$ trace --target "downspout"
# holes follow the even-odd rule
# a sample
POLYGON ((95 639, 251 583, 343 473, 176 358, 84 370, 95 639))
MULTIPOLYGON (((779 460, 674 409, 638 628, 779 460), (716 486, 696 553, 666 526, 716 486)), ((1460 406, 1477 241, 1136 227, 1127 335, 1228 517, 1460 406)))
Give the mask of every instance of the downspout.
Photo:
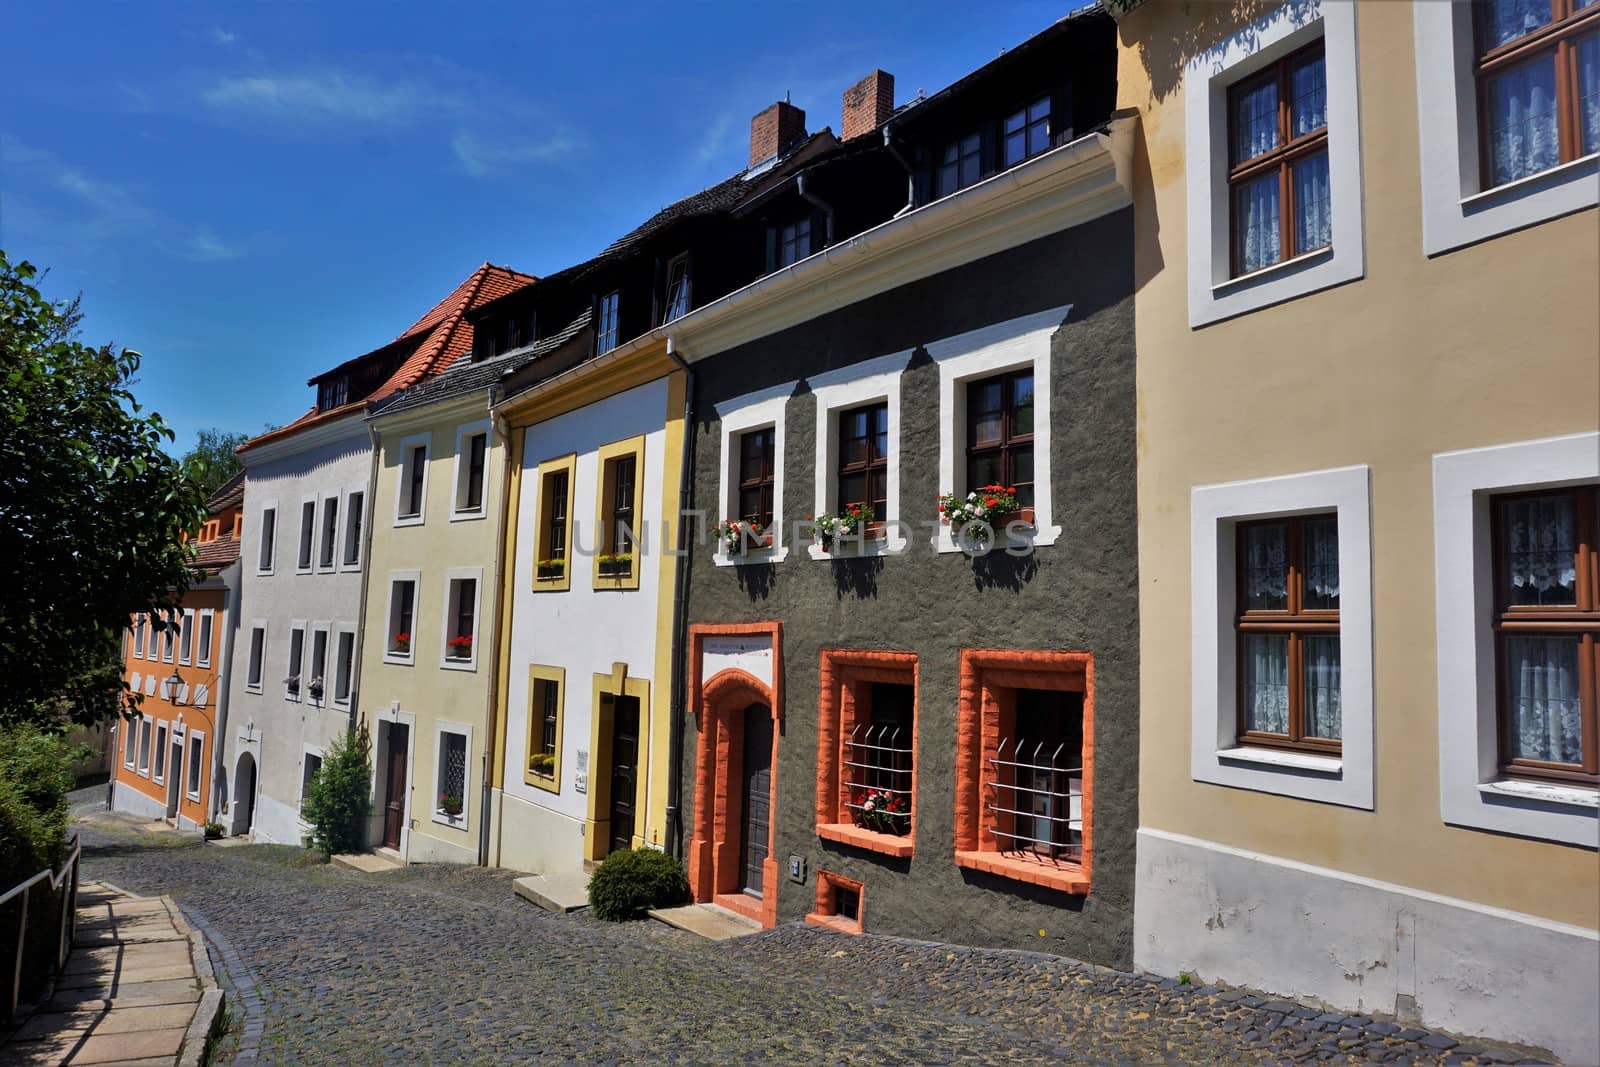
MULTIPOLYGON (((212 745, 212 771, 207 808, 207 821, 220 821, 221 810, 218 804, 221 775, 225 773, 226 748, 234 647, 236 634, 241 620, 242 588, 244 568, 242 547, 243 541, 241 525, 240 557, 233 566, 237 568, 236 587, 224 582, 226 601, 225 626, 219 651, 219 662, 215 723, 214 732, 217 736, 212 745)), ((237 782, 230 782, 230 805, 237 782)))
POLYGON ((502 507, 496 533, 493 583, 490 587, 495 591, 495 613, 489 641, 490 653, 488 660, 490 667, 487 690, 486 735, 482 761, 478 865, 487 867, 489 859, 492 787, 491 771, 500 757, 497 747, 498 658, 501 652, 497 645, 506 608, 503 581, 506 532, 509 519, 509 492, 512 461, 510 436, 505 418, 494 410, 500 388, 499 383, 492 383, 487 393, 487 407, 493 433, 501 443, 504 456, 501 484, 502 507))
MULTIPOLYGON (((834 234, 835 230, 834 221, 835 214, 833 206, 807 189, 807 174, 803 172, 797 176, 796 190, 799 196, 823 212, 825 217, 825 246, 832 246, 834 242, 834 234)), ((670 341, 669 337, 669 354, 671 354, 670 341)), ((679 364, 683 365, 680 359, 679 364)))
POLYGON ((360 682, 371 571, 371 550, 373 539, 376 485, 379 470, 381 437, 374 422, 368 421, 367 426, 371 445, 368 482, 363 501, 363 537, 361 562, 362 570, 360 599, 352 671, 349 720, 349 730, 353 734, 357 728, 359 712, 360 682))
MULTIPOLYGON (((678 553, 675 586, 672 642, 671 699, 671 722, 669 726, 669 759, 666 851, 681 861, 684 853, 681 814, 681 766, 686 698, 685 658, 687 645, 687 594, 690 564, 687 515, 693 502, 692 481, 692 463, 695 429, 693 424, 695 379, 693 370, 678 354, 673 336, 667 336, 667 354, 685 374, 684 431, 681 463, 677 547, 678 553)), ((830 209, 828 226, 831 241, 832 214, 830 209)))
POLYGON ((893 120, 884 124, 883 128, 884 146, 891 156, 907 172, 907 200, 905 206, 895 214, 894 218, 898 218, 912 210, 915 205, 915 170, 904 157, 894 142, 892 136, 893 120))

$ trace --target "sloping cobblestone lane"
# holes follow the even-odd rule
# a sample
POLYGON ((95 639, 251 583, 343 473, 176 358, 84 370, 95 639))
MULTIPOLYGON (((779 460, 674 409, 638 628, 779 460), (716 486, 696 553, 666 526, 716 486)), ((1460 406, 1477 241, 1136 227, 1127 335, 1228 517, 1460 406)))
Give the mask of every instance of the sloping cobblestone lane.
POLYGON ((850 938, 795 925, 728 942, 710 943, 655 923, 602 924, 584 915, 550 915, 514 898, 508 872, 423 865, 374 876, 308 862, 302 850, 277 846, 217 847, 172 834, 148 834, 97 816, 83 823, 87 877, 142 893, 168 894, 238 956, 216 961, 229 998, 229 1032, 213 1053, 212 1063, 419 1064, 569 1062, 871 1064, 900 1063, 1263 1063, 1296 1062, 1455 1064, 1524 1062, 1514 1050, 1465 1044, 1378 1020, 1321 1013, 1232 991, 1180 986, 1037 954, 966 949, 872 937, 850 938))

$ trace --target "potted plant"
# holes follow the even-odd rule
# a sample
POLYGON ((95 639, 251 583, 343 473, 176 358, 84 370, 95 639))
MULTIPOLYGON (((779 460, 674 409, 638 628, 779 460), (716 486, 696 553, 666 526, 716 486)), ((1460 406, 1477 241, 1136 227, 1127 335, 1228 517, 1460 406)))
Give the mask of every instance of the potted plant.
POLYGON ((321 676, 317 676, 312 678, 308 684, 308 692, 311 699, 315 701, 321 701, 324 691, 324 682, 321 676))
POLYGON ((902 836, 909 832, 910 824, 909 804, 906 796, 886 790, 865 790, 856 795, 852 811, 856 824, 861 827, 876 832, 902 836))
POLYGON ((457 818, 463 813, 463 797, 447 794, 442 794, 439 799, 439 810, 448 817, 457 818))
POLYGON ((749 548, 762 549, 771 547, 773 540, 772 530, 755 521, 726 518, 714 528, 714 533, 723 543, 728 554, 741 554, 749 548))
POLYGON ((597 558, 599 573, 601 577, 621 578, 631 575, 633 556, 632 552, 623 552, 611 554, 600 554, 597 558))
POLYGON ((408 654, 410 650, 411 636, 408 632, 395 633, 392 638, 393 652, 402 655, 408 654))
POLYGON ((221 838, 224 833, 224 827, 220 822, 212 821, 207 821, 203 827, 203 831, 205 840, 216 840, 221 838))
POLYGON ((977 544, 988 546, 995 531, 1006 529, 1012 522, 1020 522, 1032 527, 1034 520, 1034 508, 1020 506, 1015 487, 989 484, 977 488, 962 497, 953 493, 941 495, 938 501, 938 510, 942 521, 950 524, 953 534, 958 537, 968 524, 979 524, 971 531, 973 539, 977 544))
POLYGON ((292 696, 298 696, 300 689, 300 680, 298 675, 291 675, 285 679, 285 684, 287 693, 292 696))
POLYGON ((854 503, 845 507, 838 515, 826 514, 806 517, 813 523, 818 540, 825 551, 832 551, 835 541, 860 535, 871 536, 871 526, 876 520, 875 510, 870 504, 854 503))
POLYGON ((555 755, 551 753, 540 753, 534 755, 530 761, 530 770, 534 773, 543 777, 553 777, 555 772, 555 755))
POLYGON ((471 658, 473 645, 473 635, 459 635, 447 641, 448 658, 465 660, 471 658))
POLYGON ((550 558, 536 561, 536 578, 542 580, 557 580, 564 576, 566 567, 566 560, 562 558, 550 558))

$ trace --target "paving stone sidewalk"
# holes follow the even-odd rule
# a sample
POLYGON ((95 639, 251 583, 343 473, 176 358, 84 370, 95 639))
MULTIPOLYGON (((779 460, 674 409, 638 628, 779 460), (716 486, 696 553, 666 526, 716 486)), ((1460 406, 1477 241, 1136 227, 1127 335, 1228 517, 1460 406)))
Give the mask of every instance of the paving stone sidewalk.
POLYGON ((29 1067, 124 1064, 130 1067, 186 1067, 202 1063, 206 1036, 219 1010, 221 994, 216 987, 205 948, 168 898, 143 898, 106 884, 82 883, 79 889, 74 947, 52 997, 0 1043, 0 1063, 29 1067))
POLYGON ((1232 990, 1182 985, 1033 953, 970 949, 870 936, 851 938, 797 924, 714 944, 657 923, 604 924, 585 913, 551 915, 515 897, 509 872, 422 865, 373 875, 311 862, 302 850, 277 846, 219 847, 114 830, 104 824, 84 829, 88 874, 151 893, 169 894, 219 947, 218 977, 229 992, 234 1027, 217 1048, 213 1063, 440 1064, 574 1063, 1015 1064, 1387 1063, 1440 1065, 1539 1062, 1524 1050, 1464 1041, 1377 1018, 1336 1014, 1232 990))

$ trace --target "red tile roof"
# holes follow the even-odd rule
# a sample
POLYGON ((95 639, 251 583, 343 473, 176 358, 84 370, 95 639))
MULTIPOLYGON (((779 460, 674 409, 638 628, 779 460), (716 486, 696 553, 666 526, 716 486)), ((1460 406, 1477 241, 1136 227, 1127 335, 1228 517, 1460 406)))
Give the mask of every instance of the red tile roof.
POLYGON ((323 411, 314 408, 287 425, 258 436, 238 447, 240 452, 292 435, 299 431, 364 409, 368 403, 387 397, 444 370, 473 349, 473 325, 465 319, 466 312, 539 280, 534 276, 485 262, 441 301, 388 344, 343 363, 310 379, 312 383, 342 370, 382 356, 406 354, 399 368, 370 394, 348 404, 323 411))
POLYGON ((214 574, 237 560, 240 554, 240 540, 230 534, 198 545, 194 564, 209 574, 214 574))

